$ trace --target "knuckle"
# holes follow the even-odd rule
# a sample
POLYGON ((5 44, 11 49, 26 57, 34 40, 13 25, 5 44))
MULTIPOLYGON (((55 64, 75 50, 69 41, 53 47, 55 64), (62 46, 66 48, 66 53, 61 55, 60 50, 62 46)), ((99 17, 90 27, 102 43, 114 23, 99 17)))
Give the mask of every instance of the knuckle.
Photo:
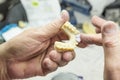
POLYGON ((110 47, 116 47, 118 45, 118 41, 116 40, 108 40, 104 42, 104 46, 109 48, 110 47))
POLYGON ((56 27, 57 29, 58 24, 54 22, 55 23, 51 23, 52 28, 53 27, 56 27))
POLYGON ((113 45, 114 44, 110 41, 106 41, 105 43, 104 41, 104 46, 107 47, 112 47, 113 45))

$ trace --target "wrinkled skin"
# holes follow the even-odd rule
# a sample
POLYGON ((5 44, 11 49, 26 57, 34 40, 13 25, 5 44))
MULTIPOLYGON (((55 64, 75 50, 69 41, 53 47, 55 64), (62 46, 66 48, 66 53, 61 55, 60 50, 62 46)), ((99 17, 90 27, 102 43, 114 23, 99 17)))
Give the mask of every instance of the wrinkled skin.
POLYGON ((7 42, 1 45, 2 46, 4 46, 5 51, 4 55, 5 59, 6 57, 7 63, 8 74, 11 79, 26 78, 36 76, 43 76, 49 73, 54 71, 59 67, 64 66, 75 57, 75 53, 73 52, 66 52, 60 53, 55 50, 53 46, 55 41, 57 40, 68 39, 67 36, 67 35, 60 30, 60 28, 67 20, 68 22, 69 17, 68 13, 65 11, 64 10, 61 14, 61 17, 50 23, 42 27, 38 28, 31 28, 26 30, 17 36, 13 38, 7 42))
MULTIPOLYGON (((11 78, 24 78, 40 75, 40 76, 45 75, 57 69, 59 65, 60 66, 64 66, 65 65, 75 57, 75 56, 74 52, 68 52, 60 53, 55 50, 54 49, 53 47, 54 41, 58 40, 67 39, 66 35, 62 32, 61 33, 60 28, 69 18, 67 13, 64 13, 62 17, 56 20, 49 24, 42 27, 43 28, 35 29, 30 29, 25 31, 16 37, 15 37, 9 41, 1 45, 1 47, 3 51, 0 51, 5 54, 3 55, 7 60, 7 65, 8 73, 11 78)), ((97 34, 82 34, 81 32, 81 41, 78 46, 81 47, 86 47, 87 45, 94 44, 98 45, 103 46, 105 58, 104 76, 104 80, 120 80, 120 61, 119 63, 120 57, 120 51, 120 30, 118 29, 118 25, 117 25, 113 22, 104 20, 98 17, 94 16, 92 19, 92 23, 95 25, 97 34)))
POLYGON ((119 63, 120 59, 120 33, 119 26, 115 23, 111 21, 107 21, 96 16, 95 15, 92 19, 92 22, 94 26, 95 24, 97 34, 81 34, 81 38, 82 42, 81 40, 82 43, 79 44, 79 46, 83 46, 85 47, 89 44, 94 44, 103 46, 104 52, 104 61, 105 59, 104 64, 105 62, 104 66, 105 64, 104 69, 104 80, 120 80, 120 61, 119 63))

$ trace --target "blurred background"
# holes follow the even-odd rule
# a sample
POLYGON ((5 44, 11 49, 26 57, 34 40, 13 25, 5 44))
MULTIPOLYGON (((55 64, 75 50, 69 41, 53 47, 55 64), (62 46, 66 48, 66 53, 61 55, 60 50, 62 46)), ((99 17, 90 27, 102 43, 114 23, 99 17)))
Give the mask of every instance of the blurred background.
MULTIPOLYGON (((70 22, 77 28, 82 32, 88 34, 96 34, 95 29, 95 27, 91 24, 91 20, 90 19, 95 15, 104 18, 104 19, 113 21, 117 23, 118 24, 120 24, 120 0, 0 0, 0 44, 1 44, 7 41, 13 37, 20 33, 27 28, 32 27, 39 27, 48 23, 53 20, 57 17, 59 17, 61 10, 65 9, 66 10, 69 12, 70 16, 70 22)), ((63 77, 65 77, 64 80, 103 80, 103 76, 104 56, 102 47, 93 45, 91 45, 86 48, 83 49, 79 48, 75 49, 76 54, 76 58, 66 66, 64 67, 59 68, 58 70, 44 77, 36 77, 28 79, 23 79, 26 80, 63 80, 62 76, 63 77)))

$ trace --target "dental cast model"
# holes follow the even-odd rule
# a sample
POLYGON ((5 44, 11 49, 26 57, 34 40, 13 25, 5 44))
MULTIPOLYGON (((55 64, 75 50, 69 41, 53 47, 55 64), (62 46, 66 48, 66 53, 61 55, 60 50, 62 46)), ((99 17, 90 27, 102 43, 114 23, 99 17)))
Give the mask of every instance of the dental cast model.
POLYGON ((70 22, 66 22, 62 27, 61 29, 68 35, 69 39, 68 41, 64 42, 60 42, 56 41, 54 45, 54 48, 59 52, 72 51, 73 51, 78 44, 79 41, 80 43, 80 33, 70 22))

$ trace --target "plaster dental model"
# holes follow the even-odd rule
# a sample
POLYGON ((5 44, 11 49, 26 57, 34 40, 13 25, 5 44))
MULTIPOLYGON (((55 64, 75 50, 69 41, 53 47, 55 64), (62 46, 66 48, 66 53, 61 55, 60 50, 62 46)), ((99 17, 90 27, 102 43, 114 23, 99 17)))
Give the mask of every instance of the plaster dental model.
POLYGON ((59 52, 72 51, 75 49, 78 44, 79 41, 80 43, 80 32, 76 29, 77 28, 73 26, 70 22, 66 22, 62 27, 61 29, 68 35, 69 39, 68 41, 64 42, 60 42, 56 41, 54 45, 54 48, 59 52))

